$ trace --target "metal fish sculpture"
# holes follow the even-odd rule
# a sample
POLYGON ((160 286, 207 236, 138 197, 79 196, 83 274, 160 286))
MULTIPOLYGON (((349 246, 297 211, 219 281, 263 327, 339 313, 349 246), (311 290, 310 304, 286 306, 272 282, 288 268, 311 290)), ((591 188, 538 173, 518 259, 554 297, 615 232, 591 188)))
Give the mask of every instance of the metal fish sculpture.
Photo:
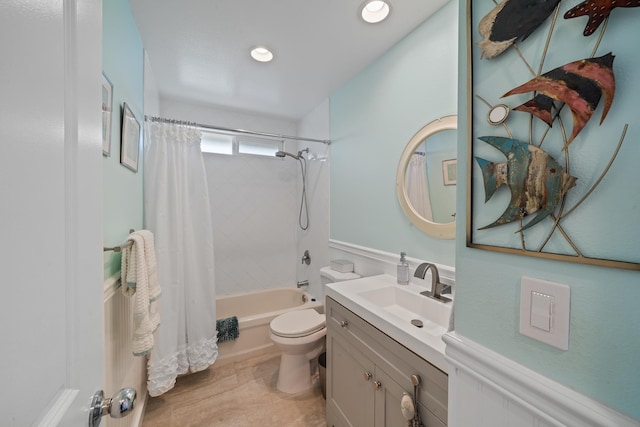
POLYGON ((478 157, 475 158, 482 171, 485 190, 485 203, 489 200, 500 186, 507 185, 511 192, 511 200, 507 208, 496 221, 478 230, 486 229, 520 220, 527 215, 539 212, 536 216, 518 231, 523 231, 530 228, 541 221, 553 212, 569 189, 574 186, 577 178, 569 175, 550 155, 543 150, 533 145, 509 138, 492 136, 485 136, 478 138, 501 151, 508 158, 507 162, 498 164, 478 157))
POLYGON ((514 110, 530 113, 547 123, 550 128, 553 124, 553 115, 554 99, 548 96, 541 94, 537 94, 529 101, 519 106, 514 108, 514 110))
POLYGON ((479 22, 478 29, 484 39, 478 43, 482 52, 481 57, 491 59, 499 55, 507 49, 519 38, 524 40, 547 19, 561 0, 504 0, 497 5, 479 22))
POLYGON ((610 14, 613 9, 617 7, 627 8, 638 7, 640 6, 640 0, 586 0, 571 9, 565 13, 564 18, 569 19, 582 16, 590 16, 583 32, 583 36, 590 36, 610 14))
POLYGON ((548 103, 548 98, 566 103, 571 110, 573 117, 573 131, 566 144, 570 144, 590 119, 603 94, 605 98, 602 116, 600 122, 602 124, 612 104, 615 92, 615 78, 612 67, 615 56, 611 52, 600 57, 583 59, 569 63, 534 78, 526 83, 507 92, 503 97, 518 94, 537 91, 538 95, 532 100, 513 109, 516 110, 529 112, 549 124, 552 119, 551 114, 552 102, 548 103))

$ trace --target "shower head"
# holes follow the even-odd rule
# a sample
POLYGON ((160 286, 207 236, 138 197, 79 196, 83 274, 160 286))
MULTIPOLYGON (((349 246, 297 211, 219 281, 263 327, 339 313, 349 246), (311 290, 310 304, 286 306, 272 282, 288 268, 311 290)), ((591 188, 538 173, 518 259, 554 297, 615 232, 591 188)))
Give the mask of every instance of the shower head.
POLYGON ((298 151, 297 155, 288 152, 282 151, 277 151, 275 154, 276 157, 283 158, 286 156, 289 156, 297 160, 301 159, 305 160, 302 156, 303 153, 307 153, 309 152, 309 148, 305 148, 305 149, 298 151))
POLYGON ((285 156, 289 156, 297 160, 301 159, 300 158, 300 156, 283 151, 277 151, 275 154, 276 157, 284 158, 285 156))

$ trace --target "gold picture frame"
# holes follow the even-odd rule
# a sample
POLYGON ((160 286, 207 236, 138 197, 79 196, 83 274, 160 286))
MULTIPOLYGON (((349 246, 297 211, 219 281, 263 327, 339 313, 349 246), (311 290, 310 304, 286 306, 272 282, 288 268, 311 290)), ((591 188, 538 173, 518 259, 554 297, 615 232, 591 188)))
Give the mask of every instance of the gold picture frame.
MULTIPOLYGON (((603 93, 597 113, 605 111, 601 118, 591 120, 577 131, 582 133, 574 140, 576 127, 572 106, 564 108, 564 101, 554 99, 551 109, 552 127, 519 104, 544 91, 544 87, 532 93, 512 92, 541 76, 545 78, 555 71, 574 64, 593 63, 609 56, 614 49, 617 56, 630 55, 632 47, 615 45, 616 38, 604 38, 606 24, 598 28, 599 36, 583 37, 584 21, 563 18, 562 3, 541 20, 540 27, 518 37, 514 44, 489 60, 483 43, 494 43, 487 39, 487 25, 496 25, 496 4, 488 0, 476 1, 466 0, 467 119, 466 247, 534 257, 640 271, 640 232, 634 227, 625 229, 621 226, 640 201, 637 190, 615 200, 615 189, 630 185, 624 171, 616 171, 616 159, 626 148, 634 154, 632 143, 622 146, 625 139, 639 138, 635 129, 632 137, 627 134, 632 108, 616 108, 612 94, 603 93), (513 188, 503 179, 493 180, 488 172, 506 172, 514 153, 498 149, 496 140, 524 141, 522 158, 534 151, 556 162, 549 170, 562 173, 571 178, 559 193, 557 201, 529 209, 529 205, 514 202, 514 198, 521 200, 528 196, 525 188, 513 188), (555 30, 562 33, 562 37, 551 37, 555 30), (611 113, 603 120, 612 102, 611 113)), ((618 83, 617 91, 638 92, 638 85, 627 79, 618 83)), ((520 166, 527 179, 531 179, 531 168, 520 166)), ((522 21, 511 17, 501 23, 515 23, 522 21)), ((620 60, 616 60, 611 72, 615 72, 620 60)))

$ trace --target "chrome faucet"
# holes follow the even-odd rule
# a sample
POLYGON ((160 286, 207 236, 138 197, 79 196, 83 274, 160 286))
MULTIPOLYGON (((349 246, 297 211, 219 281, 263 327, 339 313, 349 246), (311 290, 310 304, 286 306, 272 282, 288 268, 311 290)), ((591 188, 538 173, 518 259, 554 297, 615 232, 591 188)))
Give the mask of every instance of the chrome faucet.
POLYGON ((429 263, 422 263, 415 269, 414 277, 424 279, 428 270, 431 270, 431 276, 432 280, 431 291, 425 291, 421 292, 421 295, 424 295, 445 303, 451 301, 451 299, 442 295, 443 291, 450 285, 446 285, 440 282, 439 274, 436 265, 429 263))

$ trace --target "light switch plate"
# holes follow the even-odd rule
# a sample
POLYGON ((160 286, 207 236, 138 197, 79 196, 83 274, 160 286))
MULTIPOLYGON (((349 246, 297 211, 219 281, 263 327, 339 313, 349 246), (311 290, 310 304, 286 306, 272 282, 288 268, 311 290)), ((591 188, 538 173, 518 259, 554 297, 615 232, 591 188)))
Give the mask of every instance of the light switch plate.
POLYGON ((527 336, 563 350, 568 350, 570 307, 570 288, 566 285, 528 277, 522 277, 521 282, 520 315, 520 333, 527 336))
POLYGON ((551 332, 551 322, 552 310, 554 299, 552 296, 534 291, 531 294, 531 308, 530 325, 547 332, 551 332))

